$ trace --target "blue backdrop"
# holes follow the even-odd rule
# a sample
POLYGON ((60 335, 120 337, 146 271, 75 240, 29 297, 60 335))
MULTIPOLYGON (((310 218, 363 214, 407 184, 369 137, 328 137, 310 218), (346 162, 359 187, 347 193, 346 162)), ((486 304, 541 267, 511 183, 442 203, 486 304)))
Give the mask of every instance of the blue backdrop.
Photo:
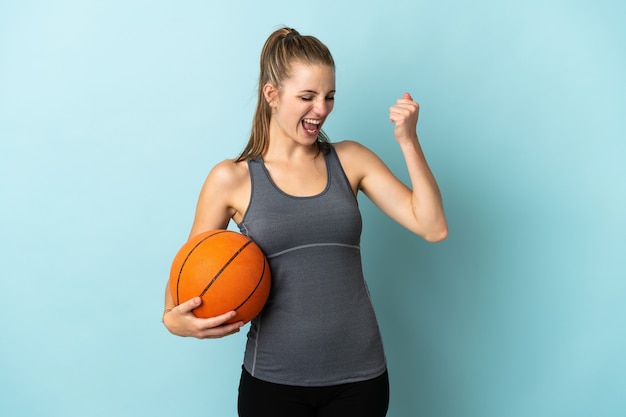
POLYGON ((247 140, 254 103, 259 51, 267 35, 283 23, 317 36, 331 48, 337 63, 337 101, 325 129, 334 140, 357 139, 377 152, 402 179, 408 178, 388 118, 388 107, 407 90, 422 104, 418 133, 444 196, 450 227, 449 239, 437 245, 424 243, 381 215, 366 199, 360 199, 365 222, 362 246, 367 277, 384 336, 393 387, 389 417, 614 417, 626 415, 626 332, 626 221, 624 114, 626 110, 626 11, 623 1, 495 0, 389 1, 364 4, 323 0, 311 4, 289 1, 254 2, 25 0, 0 2, 0 236, 2 247, 0 262, 0 415, 5 416, 234 416, 244 334, 213 342, 172 337, 160 324, 163 293, 172 257, 188 235, 199 189, 209 169, 220 160, 236 156, 247 140))

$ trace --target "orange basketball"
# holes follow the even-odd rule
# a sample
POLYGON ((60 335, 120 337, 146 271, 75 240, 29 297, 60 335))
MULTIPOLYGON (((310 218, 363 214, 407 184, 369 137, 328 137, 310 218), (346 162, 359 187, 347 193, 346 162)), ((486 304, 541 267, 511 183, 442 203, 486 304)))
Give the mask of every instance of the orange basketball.
POLYGON ((193 311, 196 316, 203 318, 213 317, 231 311, 237 311, 238 315, 227 323, 240 321, 248 322, 260 313, 269 295, 271 276, 267 259, 257 244, 243 234, 227 230, 213 230, 196 235, 187 241, 176 254, 171 267, 169 286, 174 302, 178 305, 198 295, 202 298, 202 304, 193 311))

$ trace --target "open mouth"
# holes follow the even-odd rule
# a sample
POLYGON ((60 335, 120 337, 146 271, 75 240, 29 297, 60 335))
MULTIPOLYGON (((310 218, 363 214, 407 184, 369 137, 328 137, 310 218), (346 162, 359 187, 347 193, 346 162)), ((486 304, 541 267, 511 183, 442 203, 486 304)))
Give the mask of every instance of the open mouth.
POLYGON ((308 134, 313 135, 318 133, 320 128, 321 120, 311 119, 303 119, 302 124, 303 127, 308 134))

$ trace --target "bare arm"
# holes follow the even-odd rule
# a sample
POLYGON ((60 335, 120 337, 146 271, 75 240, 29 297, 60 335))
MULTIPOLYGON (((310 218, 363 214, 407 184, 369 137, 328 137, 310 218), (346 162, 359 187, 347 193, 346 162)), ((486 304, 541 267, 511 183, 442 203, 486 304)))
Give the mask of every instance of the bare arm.
MULTIPOLYGON (((242 165, 238 165, 231 161, 223 161, 210 172, 201 190, 196 209, 196 213, 189 238, 206 231, 226 228, 231 218, 243 211, 242 205, 249 186, 246 182, 247 171, 242 165)), ((240 322, 224 325, 225 322, 235 317, 236 313, 232 311, 216 317, 203 319, 197 318, 193 313, 193 309, 199 306, 202 301, 200 297, 196 297, 177 306, 176 307, 168 287, 166 287, 165 296, 163 322, 170 332, 179 336, 201 338, 220 338, 237 332, 244 323, 240 322)))
POLYGON ((447 224, 440 192, 435 179, 427 163, 418 140, 416 129, 419 110, 419 105, 406 93, 390 110, 390 119, 395 125, 394 134, 404 156, 411 183, 411 189, 402 183, 375 154, 365 147, 354 142, 342 143, 338 150, 343 163, 346 159, 347 173, 352 183, 372 200, 384 213, 407 229, 431 242, 439 242, 447 237, 447 224))

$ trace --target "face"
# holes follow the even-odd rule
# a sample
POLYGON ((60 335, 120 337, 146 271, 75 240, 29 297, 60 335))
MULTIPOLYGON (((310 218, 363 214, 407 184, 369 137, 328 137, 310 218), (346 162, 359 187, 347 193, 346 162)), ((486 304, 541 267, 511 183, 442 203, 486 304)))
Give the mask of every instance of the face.
POLYGON ((290 78, 284 81, 277 91, 272 85, 266 85, 266 97, 272 108, 272 116, 270 124, 270 137, 281 137, 288 138, 302 144, 309 145, 315 142, 325 120, 333 109, 335 90, 335 77, 333 68, 326 65, 308 65, 297 63, 292 65, 290 78))

